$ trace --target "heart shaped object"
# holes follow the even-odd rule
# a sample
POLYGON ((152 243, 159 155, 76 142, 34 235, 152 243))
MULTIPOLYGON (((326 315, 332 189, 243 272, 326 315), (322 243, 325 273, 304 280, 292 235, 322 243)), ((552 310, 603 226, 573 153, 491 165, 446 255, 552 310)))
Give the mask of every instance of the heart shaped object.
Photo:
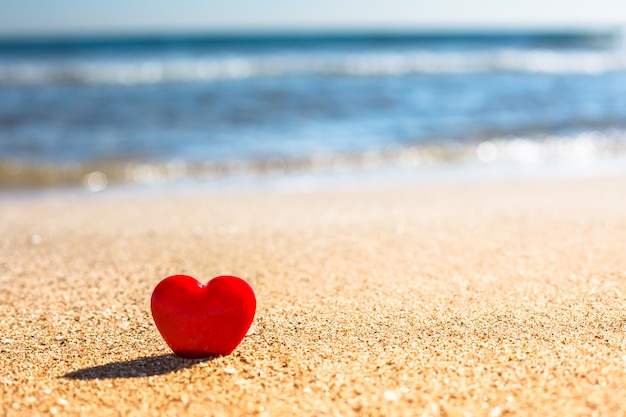
POLYGON ((184 275, 174 275, 164 279, 155 287, 151 299, 152 315, 157 328, 167 344, 176 355, 187 358, 204 358, 216 355, 228 355, 237 347, 248 331, 254 318, 256 307, 256 298, 250 285, 242 279, 232 276, 218 276, 204 285, 192 277, 184 275))

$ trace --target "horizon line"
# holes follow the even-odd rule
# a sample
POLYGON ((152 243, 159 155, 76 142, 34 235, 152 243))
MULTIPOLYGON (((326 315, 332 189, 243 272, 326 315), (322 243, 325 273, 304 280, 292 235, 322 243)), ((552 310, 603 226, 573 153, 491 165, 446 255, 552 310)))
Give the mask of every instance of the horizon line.
POLYGON ((178 37, 183 38, 216 37, 261 37, 284 36, 325 36, 375 35, 384 36, 444 34, 463 35, 485 35, 497 33, 514 34, 530 33, 535 34, 594 34, 611 35, 625 30, 626 24, 525 24, 491 24, 451 25, 442 24, 389 26, 379 25, 338 27, 340 26, 274 27, 228 27, 212 28, 204 27, 182 28, 104 28, 97 30, 74 30, 64 31, 54 30, 23 33, 0 33, 0 42, 12 42, 46 40, 61 41, 77 39, 112 39, 178 37))

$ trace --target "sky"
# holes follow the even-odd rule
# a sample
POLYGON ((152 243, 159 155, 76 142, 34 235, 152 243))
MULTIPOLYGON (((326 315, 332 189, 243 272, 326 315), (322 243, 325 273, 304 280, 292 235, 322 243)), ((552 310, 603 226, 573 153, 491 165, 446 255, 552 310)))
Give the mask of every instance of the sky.
POLYGON ((368 29, 496 28, 507 27, 558 27, 621 26, 626 24, 626 8, 623 0, 318 0, 312 1, 280 0, 30 0, 0 0, 0 36, 65 35, 75 34, 216 31, 284 30, 297 29, 330 29, 335 30, 368 29))

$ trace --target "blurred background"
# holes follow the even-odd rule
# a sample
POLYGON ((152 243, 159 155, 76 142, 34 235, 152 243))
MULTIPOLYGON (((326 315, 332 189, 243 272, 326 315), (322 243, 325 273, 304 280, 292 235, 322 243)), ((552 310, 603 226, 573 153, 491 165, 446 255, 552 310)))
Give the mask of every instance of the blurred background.
POLYGON ((520 175, 601 175, 626 170, 626 36, 622 26, 626 21, 623 3, 611 0, 531 1, 521 2, 442 0, 437 2, 388 0, 322 0, 312 3, 279 0, 218 2, 209 0, 153 1, 4 0, 0 5, 0 191, 68 187, 99 191, 118 185, 232 183, 291 179, 297 185, 348 178, 414 178, 520 175))

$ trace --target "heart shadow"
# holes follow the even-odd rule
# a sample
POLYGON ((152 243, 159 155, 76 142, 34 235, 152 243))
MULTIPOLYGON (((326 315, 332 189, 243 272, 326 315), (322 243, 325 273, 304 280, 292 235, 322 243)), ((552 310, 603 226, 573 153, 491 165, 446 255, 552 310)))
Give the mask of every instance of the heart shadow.
POLYGON ((110 379, 127 378, 136 378, 159 375, 163 375, 187 368, 203 362, 214 360, 217 356, 199 359, 188 359, 179 357, 173 354, 166 354, 156 356, 144 357, 126 361, 110 363, 81 369, 65 374, 64 377, 69 379, 78 380, 110 379))

